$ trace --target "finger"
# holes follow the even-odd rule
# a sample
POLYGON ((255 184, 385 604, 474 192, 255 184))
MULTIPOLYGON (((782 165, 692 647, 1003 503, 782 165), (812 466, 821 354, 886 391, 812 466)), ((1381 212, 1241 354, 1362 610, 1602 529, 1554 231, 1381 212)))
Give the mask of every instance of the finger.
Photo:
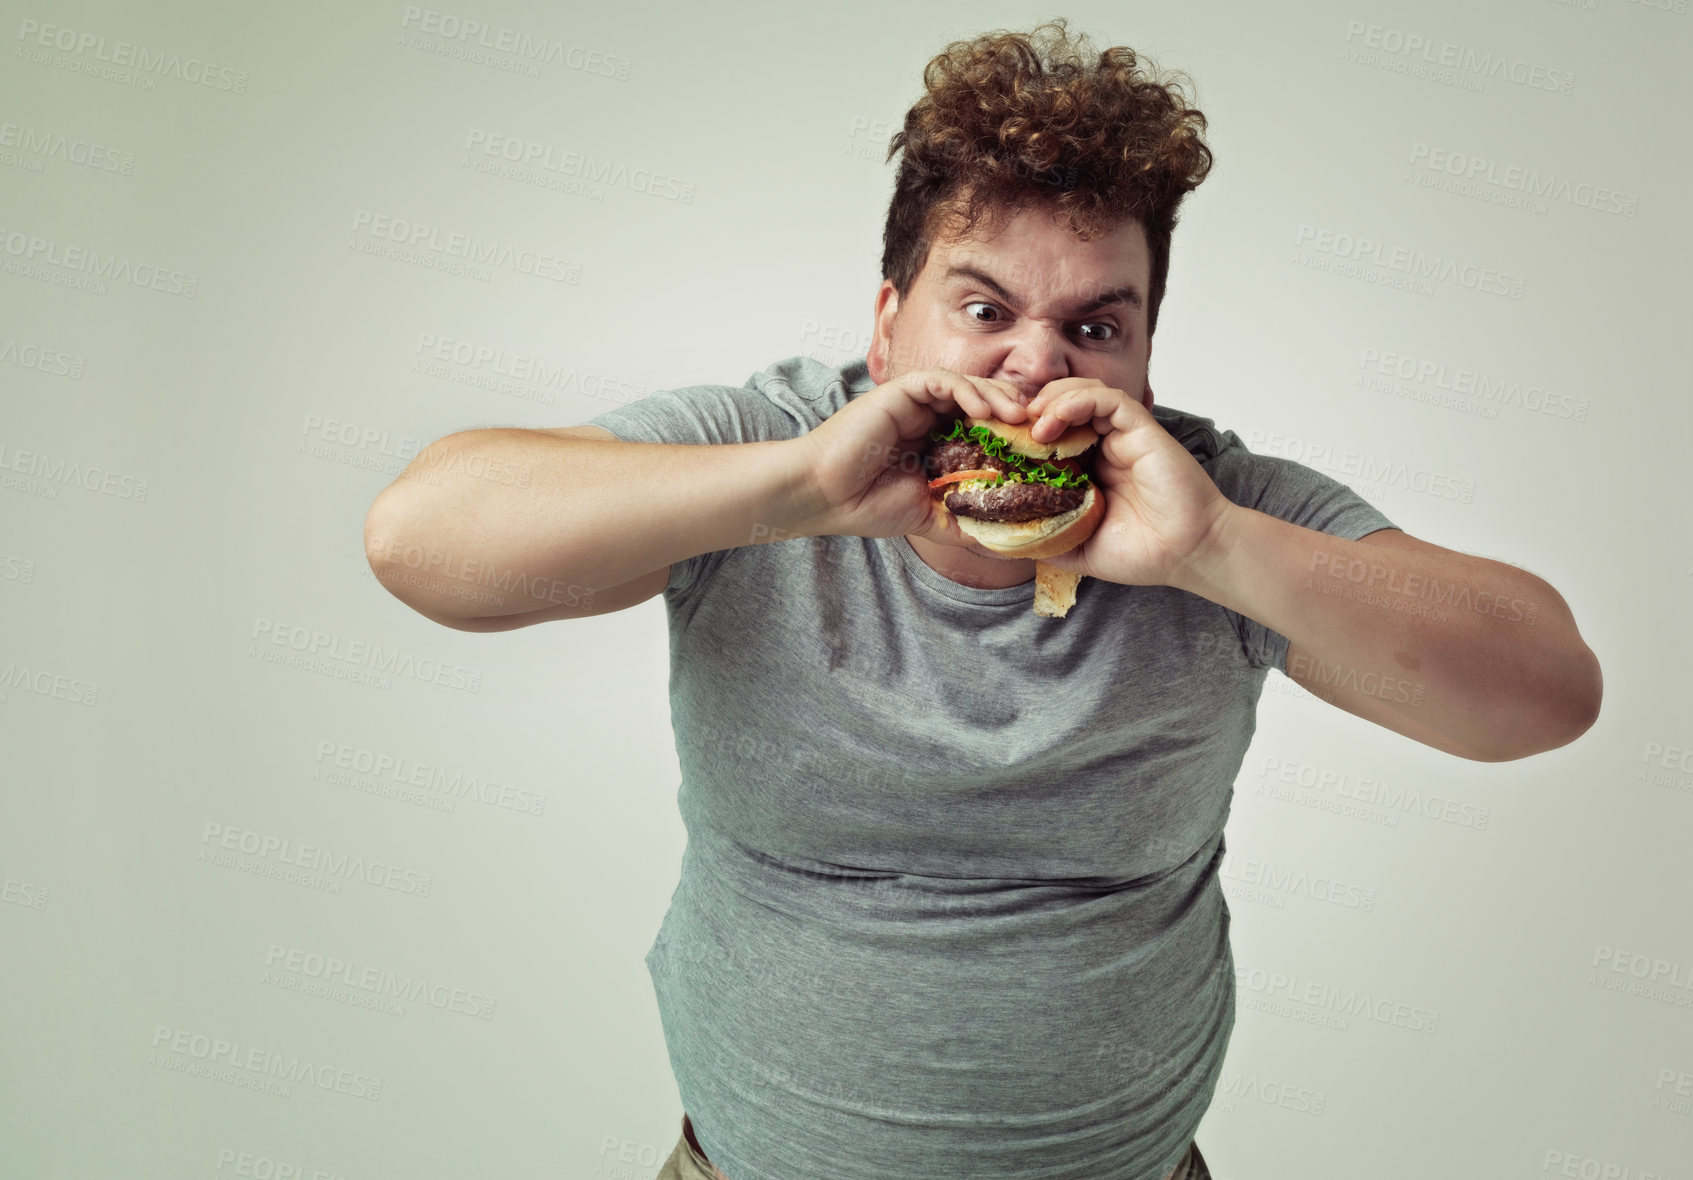
POLYGON ((1039 414, 1032 431, 1038 441, 1047 442, 1055 440, 1073 426, 1102 420, 1108 423, 1116 408, 1123 400, 1121 395, 1101 386, 1075 389, 1060 394, 1047 404, 1039 414))
POLYGON ((944 370, 917 370, 900 376, 880 389, 881 408, 891 419, 899 438, 908 441, 917 440, 932 427, 937 416, 958 409, 980 416, 986 413, 989 404, 962 375, 944 370))
POLYGON ((946 384, 954 404, 958 409, 970 417, 981 418, 996 417, 1001 410, 1008 412, 1021 411, 1021 406, 1011 400, 1009 388, 988 378, 941 370, 947 380, 946 384))
POLYGON ((1152 421, 1150 412, 1137 400, 1118 390, 1101 387, 1071 391, 1047 409, 1061 421, 1072 425, 1088 422, 1098 434, 1105 435, 1113 430, 1128 431, 1152 421))
MULTIPOLYGON (((957 373, 949 370, 928 370, 909 374, 894 383, 904 389, 911 401, 925 405, 933 414, 940 415, 956 410, 970 417, 984 419, 995 418, 1016 423, 1028 416, 1017 396, 1016 388, 1009 383, 957 373)), ((902 414, 899 419, 902 438, 915 438, 933 421, 926 418, 912 426, 902 414)))
POLYGON ((1058 379, 1045 385, 1027 405, 1031 420, 1035 419, 1052 401, 1073 389, 1091 386, 1104 386, 1103 382, 1096 378, 1071 377, 1058 379))
POLYGON ((974 543, 957 526, 954 516, 940 505, 938 501, 933 501, 929 513, 921 528, 915 530, 915 535, 934 542, 954 547, 968 547, 974 543))
POLYGON ((984 396, 991 408, 991 416, 1007 422, 1022 422, 1028 415, 1015 386, 1009 383, 988 378, 970 377, 970 381, 984 396))

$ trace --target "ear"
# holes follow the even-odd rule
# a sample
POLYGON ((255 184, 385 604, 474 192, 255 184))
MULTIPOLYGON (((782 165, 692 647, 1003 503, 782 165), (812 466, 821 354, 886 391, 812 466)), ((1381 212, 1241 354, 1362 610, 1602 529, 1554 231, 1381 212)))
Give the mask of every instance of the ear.
POLYGON ((1154 402, 1154 394, 1149 382, 1145 386, 1142 401, 1143 407, 1149 411, 1153 408, 1154 402))
POLYGON ((899 300, 898 293, 891 280, 884 279, 877 292, 873 306, 873 334, 867 357, 868 376, 878 385, 884 384, 890 377, 890 351, 892 328, 897 315, 899 300))

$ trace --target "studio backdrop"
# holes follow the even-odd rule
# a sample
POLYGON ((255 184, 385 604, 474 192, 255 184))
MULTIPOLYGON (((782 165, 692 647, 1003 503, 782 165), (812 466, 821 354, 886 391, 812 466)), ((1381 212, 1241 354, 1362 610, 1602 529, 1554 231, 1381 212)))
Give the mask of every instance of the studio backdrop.
MULTIPOLYGON (((443 628, 402 605, 371 574, 362 536, 368 506, 429 441, 478 426, 567 427, 666 387, 730 384, 798 353, 838 365, 866 352, 891 175, 887 144, 947 42, 1062 15, 1101 48, 1122 43, 1192 77, 1217 166, 1183 207, 1151 362, 1156 397, 1347 483, 1414 537, 1523 566, 1560 589, 1605 671, 1603 715, 1573 746, 1510 763, 1464 762, 1342 713, 1271 672, 1226 831, 1239 1020, 1199 1143, 1223 1180, 1693 1175, 1693 694, 1689 690, 1690 201, 1693 22, 1685 0, 984 5, 329 4, 155 4, 8 3, 0 97, 0 1174, 25 1180, 120 1177, 417 1179, 651 1177, 676 1140, 681 1112, 644 960, 676 884, 682 847, 661 599, 615 614, 484 635, 443 628)), ((460 570, 468 602, 501 589, 460 570)), ((1404 609, 1465 611, 1475 603, 1406 600, 1404 609)))

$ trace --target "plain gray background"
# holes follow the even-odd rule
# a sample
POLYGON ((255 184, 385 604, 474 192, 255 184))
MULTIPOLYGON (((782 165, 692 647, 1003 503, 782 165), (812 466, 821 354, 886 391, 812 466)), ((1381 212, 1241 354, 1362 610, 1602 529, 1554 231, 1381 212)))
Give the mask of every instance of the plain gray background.
POLYGON ((838 364, 866 346, 892 168, 882 158, 930 57, 952 39, 1066 15, 1100 47, 1126 43, 1195 78, 1218 165, 1182 212, 1151 370, 1157 397, 1343 478, 1416 537, 1526 566, 1564 593, 1607 675, 1602 719, 1572 747, 1511 764, 1466 764, 1335 711, 1272 673, 1227 834, 1241 1011, 1221 1089, 1198 1137, 1219 1178, 1678 1174, 1693 1127, 1693 954, 1684 848, 1693 810, 1686 604, 1693 577, 1684 459, 1689 441, 1688 14, 1680 3, 1390 4, 691 6, 8 5, 0 107, 0 745, 7 754, 0 803, 0 1142, 8 1176, 650 1177, 676 1140, 681 1113, 642 959, 669 900, 683 843, 666 701, 663 606, 487 636, 432 625, 375 583, 361 547, 365 510, 423 443, 477 425, 571 425, 656 388, 726 382, 801 351, 838 364), (1298 1000, 1313 988, 1369 998, 1369 1013, 1344 1017, 1298 1000), (1433 1034, 1392 1023, 1410 1008, 1439 1015, 1433 1034), (488 256, 479 273, 462 271, 457 234, 488 256), (553 162, 513 172, 504 150, 553 162))

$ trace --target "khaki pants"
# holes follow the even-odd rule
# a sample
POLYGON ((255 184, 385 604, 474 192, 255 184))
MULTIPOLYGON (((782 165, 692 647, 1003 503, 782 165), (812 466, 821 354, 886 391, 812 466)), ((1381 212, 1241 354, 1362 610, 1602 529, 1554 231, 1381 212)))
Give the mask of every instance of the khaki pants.
MULTIPOLYGON (((710 1164, 694 1137, 690 1119, 684 1114, 681 1139, 654 1180, 728 1180, 710 1164)), ((1164 1180, 1213 1180, 1196 1143, 1190 1142, 1187 1155, 1164 1180)), ((810 1180, 797 1177, 793 1180, 810 1180)))

